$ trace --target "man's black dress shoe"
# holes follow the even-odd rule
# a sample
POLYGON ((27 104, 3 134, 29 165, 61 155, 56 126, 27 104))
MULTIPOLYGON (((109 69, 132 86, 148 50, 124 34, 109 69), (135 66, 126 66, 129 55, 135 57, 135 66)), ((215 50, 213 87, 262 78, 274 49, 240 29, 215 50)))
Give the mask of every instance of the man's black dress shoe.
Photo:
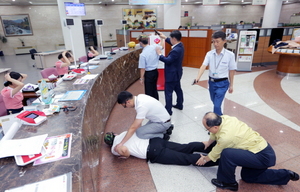
POLYGON ((299 174, 297 174, 297 173, 290 170, 286 170, 288 171, 290 176, 290 180, 295 181, 299 180, 299 174))
POLYGON ((177 105, 173 105, 172 107, 177 109, 182 110, 184 108, 182 107, 178 107, 177 105))
POLYGON ((216 179, 212 179, 211 182, 213 184, 217 187, 224 189, 227 189, 233 191, 238 191, 238 184, 237 182, 233 183, 226 183, 219 181, 216 179))
POLYGON ((166 134, 171 135, 172 133, 172 129, 173 131, 174 127, 172 124, 166 131, 166 134))

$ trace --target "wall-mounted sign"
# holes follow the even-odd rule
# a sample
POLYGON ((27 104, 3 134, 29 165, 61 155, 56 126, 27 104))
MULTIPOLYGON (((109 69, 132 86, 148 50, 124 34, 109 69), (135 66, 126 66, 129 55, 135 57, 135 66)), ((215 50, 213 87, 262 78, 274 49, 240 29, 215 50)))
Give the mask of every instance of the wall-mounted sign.
POLYGON ((220 4, 220 0, 203 0, 203 5, 219 5, 220 4))
POLYGON ((129 5, 146 5, 161 4, 176 4, 176 0, 129 0, 129 5))
POLYGON ((266 1, 268 0, 253 0, 252 3, 252 5, 266 5, 266 1))

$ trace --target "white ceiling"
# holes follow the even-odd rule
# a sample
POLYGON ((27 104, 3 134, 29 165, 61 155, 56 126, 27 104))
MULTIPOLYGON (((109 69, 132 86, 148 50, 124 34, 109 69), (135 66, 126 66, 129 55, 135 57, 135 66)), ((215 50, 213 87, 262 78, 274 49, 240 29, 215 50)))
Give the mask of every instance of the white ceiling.
MULTIPOLYGON (((36 5, 57 5, 57 0, 0 0, 0 6, 3 5, 21 6, 36 5)), ((108 5, 113 4, 117 4, 128 5, 129 0, 84 0, 80 0, 81 3, 90 4, 106 4, 108 5)), ((222 6, 223 5, 248 5, 252 4, 252 0, 220 0, 222 6)), ((191 4, 202 5, 202 0, 181 0, 181 4, 191 4)), ((296 3, 300 3, 300 0, 282 0, 283 4, 296 3)), ((74 0, 70 0, 71 3, 74 0)))

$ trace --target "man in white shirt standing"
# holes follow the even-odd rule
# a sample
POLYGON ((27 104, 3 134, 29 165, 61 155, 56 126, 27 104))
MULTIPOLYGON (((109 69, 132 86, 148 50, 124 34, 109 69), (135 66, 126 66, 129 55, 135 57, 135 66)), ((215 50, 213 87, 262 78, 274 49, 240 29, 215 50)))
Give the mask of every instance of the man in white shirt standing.
POLYGON ((162 138, 169 141, 170 136, 168 136, 172 134, 173 127, 171 123, 170 115, 161 103, 157 100, 150 96, 144 94, 140 94, 134 97, 130 92, 124 91, 118 95, 117 102, 125 108, 135 108, 137 113, 136 118, 128 130, 125 136, 119 144, 115 148, 121 147, 126 142, 131 138, 134 133, 141 139, 148 139, 157 137, 162 138), (142 126, 143 119, 147 119, 149 120, 146 124, 142 126))
POLYGON ((237 65, 236 65, 234 53, 224 48, 224 44, 226 43, 226 34, 222 31, 218 31, 213 34, 212 39, 215 49, 208 52, 206 55, 201 67, 200 68, 197 77, 194 82, 199 85, 199 81, 207 66, 209 66, 209 89, 211 101, 213 102, 214 107, 213 112, 219 115, 223 115, 221 108, 221 106, 227 90, 231 94, 233 91, 233 84, 234 76, 237 65))
POLYGON ((145 86, 145 94, 153 97, 159 100, 159 98, 157 90, 158 72, 157 68, 159 63, 159 55, 156 54, 156 47, 160 48, 158 49, 163 49, 163 38, 161 41, 160 39, 161 43, 160 45, 155 44, 151 45, 149 43, 149 36, 143 34, 138 37, 139 45, 144 48, 139 58, 139 64, 138 68, 140 69, 140 83, 145 86))

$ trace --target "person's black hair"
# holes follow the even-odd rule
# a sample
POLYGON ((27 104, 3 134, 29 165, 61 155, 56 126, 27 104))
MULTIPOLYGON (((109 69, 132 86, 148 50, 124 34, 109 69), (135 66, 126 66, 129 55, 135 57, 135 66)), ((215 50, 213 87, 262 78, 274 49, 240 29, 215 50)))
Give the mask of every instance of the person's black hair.
POLYGON ((182 29, 182 28, 181 24, 178 28, 178 29, 182 29))
POLYGON ((220 117, 218 114, 211 112, 207 112, 204 116, 205 121, 206 119, 206 124, 208 127, 219 126, 221 125, 222 121, 221 115, 220 117))
POLYGON ((170 35, 171 38, 175 38, 177 41, 180 41, 182 36, 181 32, 179 30, 175 30, 171 32, 170 35))
POLYGON ((241 19, 240 24, 243 23, 243 19, 242 21, 241 19))
POLYGON ((142 44, 147 45, 149 43, 148 38, 149 40, 148 36, 142 35, 140 35, 138 39, 138 41, 144 43, 142 44))
POLYGON ((227 39, 226 38, 226 33, 222 31, 215 31, 217 32, 213 33, 212 38, 215 39, 221 38, 223 40, 227 39))
POLYGON ((122 104, 129 100, 130 99, 134 98, 133 97, 133 96, 130 92, 126 91, 121 91, 123 92, 119 93, 117 100, 118 104, 122 104))
MULTIPOLYGON (((11 73, 9 74, 12 79, 16 79, 17 81, 20 77, 24 78, 23 77, 20 73, 12 71, 13 72, 9 72, 11 73)), ((8 81, 7 80, 4 84, 5 88, 6 87, 13 84, 11 83, 13 82, 8 81)))
MULTIPOLYGON (((67 58, 71 58, 72 57, 70 53, 68 51, 65 55, 67 58)), ((58 59, 62 59, 63 58, 62 53, 58 55, 58 59)))

